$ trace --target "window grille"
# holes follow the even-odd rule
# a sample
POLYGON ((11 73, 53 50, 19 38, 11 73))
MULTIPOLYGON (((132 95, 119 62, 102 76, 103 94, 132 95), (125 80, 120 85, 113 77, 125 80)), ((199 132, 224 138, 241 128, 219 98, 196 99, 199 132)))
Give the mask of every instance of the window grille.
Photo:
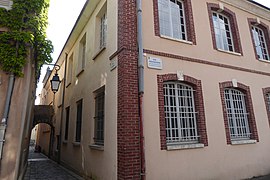
POLYGON ((256 26, 252 26, 252 32, 255 46, 258 58, 261 59, 270 61, 269 60, 269 56, 267 48, 267 45, 265 40, 265 36, 263 30, 256 26))
POLYGON ((246 108, 245 99, 245 95, 241 91, 234 89, 225 89, 224 91, 226 106, 228 120, 231 139, 234 140, 250 139, 250 135, 251 135, 248 122, 248 114, 246 108))
POLYGON ((95 135, 94 140, 95 144, 100 145, 104 145, 104 91, 102 88, 102 92, 98 92, 95 98, 95 118, 94 116, 95 122, 95 135))
POLYGON ((65 131, 64 140, 68 140, 69 126, 69 121, 70 111, 70 107, 67 107, 66 110, 66 120, 65 124, 66 122, 65 127, 65 131))
POLYGON ((105 13, 101 18, 100 23, 100 49, 106 46, 106 42, 107 26, 107 18, 105 13))
POLYGON ((82 107, 83 109, 82 104, 82 100, 79 100, 77 103, 77 112, 76 127, 75 142, 80 142, 81 140, 81 133, 82 117, 82 107))
POLYGON ((217 12, 213 12, 212 14, 212 18, 213 22, 217 48, 220 49, 227 51, 234 51, 233 41, 231 31, 230 23, 228 18, 222 14, 221 14, 217 12))
POLYGON ((182 1, 176 0, 158 0, 159 17, 160 31, 161 35, 167 36, 170 37, 177 39, 187 40, 186 30, 185 15, 184 8, 184 4, 182 1))
POLYGON ((170 145, 182 143, 197 143, 199 139, 197 128, 197 121, 194 102, 194 91, 192 87, 185 84, 180 83, 176 82, 168 82, 163 85, 164 95, 164 106, 166 126, 166 136, 167 144, 170 145))
POLYGON ((268 93, 266 94, 267 104, 267 109, 270 113, 270 93, 268 93))

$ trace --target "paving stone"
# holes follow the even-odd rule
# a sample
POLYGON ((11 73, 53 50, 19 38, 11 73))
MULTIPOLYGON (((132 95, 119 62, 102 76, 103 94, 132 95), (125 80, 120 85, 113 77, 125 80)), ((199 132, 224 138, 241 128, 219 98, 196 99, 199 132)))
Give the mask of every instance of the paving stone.
POLYGON ((35 153, 33 148, 30 148, 28 163, 28 167, 26 173, 24 177, 24 180, 78 180, 83 179, 73 173, 67 170, 58 164, 51 160, 47 158, 47 157, 40 153, 35 153))

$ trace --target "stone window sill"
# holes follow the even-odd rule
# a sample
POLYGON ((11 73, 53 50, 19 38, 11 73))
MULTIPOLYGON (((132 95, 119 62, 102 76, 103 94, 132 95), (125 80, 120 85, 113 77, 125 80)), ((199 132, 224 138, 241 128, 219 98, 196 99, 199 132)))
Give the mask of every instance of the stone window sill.
POLYGON ((161 38, 170 40, 183 43, 191 45, 192 45, 194 44, 190 41, 189 41, 178 39, 171 37, 163 35, 160 35, 161 38))
POLYGON ((183 144, 171 145, 167 145, 167 150, 169 151, 174 150, 189 149, 203 148, 204 146, 204 144, 198 143, 194 144, 183 144))
POLYGON ((63 140, 62 143, 66 145, 68 142, 67 140, 63 140))
POLYGON ((88 148, 101 151, 104 151, 104 146, 92 144, 88 146, 90 147, 88 148))
POLYGON ((259 59, 260 62, 269 63, 270 63, 270 61, 268 60, 263 59, 259 59))
POLYGON ((106 48, 106 46, 105 46, 101 48, 100 48, 97 53, 95 53, 92 59, 95 60, 106 48))
POLYGON ((249 144, 254 144, 258 141, 256 140, 232 140, 231 143, 232 145, 236 145, 249 144))
POLYGON ((242 56, 242 54, 240 53, 229 51, 228 51, 221 49, 217 49, 218 51, 229 54, 238 56, 242 56))
POLYGON ((72 143, 74 147, 80 147, 81 143, 79 142, 74 142, 72 143))

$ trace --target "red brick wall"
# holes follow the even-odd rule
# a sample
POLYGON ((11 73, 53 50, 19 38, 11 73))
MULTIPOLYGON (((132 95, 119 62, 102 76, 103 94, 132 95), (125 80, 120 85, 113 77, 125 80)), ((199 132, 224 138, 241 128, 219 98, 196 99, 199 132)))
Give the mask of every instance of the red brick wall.
MULTIPOLYGON (((236 16, 234 12, 225 7, 224 6, 224 10, 221 13, 228 17, 230 22, 231 32, 233 40, 234 47, 234 51, 238 53, 243 54, 242 49, 240 38, 239 31, 237 23, 236 16)), ((215 35, 213 22, 212 17, 212 11, 216 11, 219 10, 219 5, 217 4, 211 3, 207 3, 208 8, 210 25, 211 29, 212 39, 214 49, 217 49, 216 40, 215 35)))
MULTIPOLYGON (((245 94, 245 98, 246 108, 249 115, 248 118, 249 126, 251 133, 251 139, 257 140, 258 143, 259 141, 259 139, 256 124, 254 112, 252 102, 250 90, 249 86, 239 83, 237 83, 238 88, 237 86, 235 89, 237 89, 244 93, 245 94)), ((224 119, 224 123, 226 135, 227 144, 231 144, 230 132, 229 130, 227 112, 226 108, 224 92, 225 88, 234 88, 232 82, 230 81, 228 81, 226 82, 219 83, 221 100, 222 104, 223 115, 224 119)))
MULTIPOLYGON (((259 23, 261 24, 255 25, 258 27, 262 29, 264 34, 267 47, 268 53, 270 52, 270 45, 269 30, 269 26, 262 22, 259 23)), ((255 55, 255 58, 259 60, 258 56, 257 55, 255 43, 252 31, 252 25, 253 25, 257 24, 257 20, 252 18, 248 18, 248 22, 250 30, 251 36, 253 42, 253 46, 255 55)))
POLYGON ((136 34, 137 36, 136 21, 136 0, 118 0, 118 70, 118 101, 117 124, 117 179, 140 179, 140 151, 139 110, 138 87, 137 58, 138 57, 136 49, 137 45, 136 34))
MULTIPOLYGON (((197 117, 197 122, 198 134, 200 137, 199 142, 205 144, 203 145, 208 146, 208 142, 206 126, 204 108, 203 96, 202 89, 201 81, 189 76, 184 75, 184 80, 183 82, 191 86, 195 90, 194 93, 195 110, 198 112, 197 117)), ((165 121, 164 104, 163 83, 163 82, 170 81, 177 81, 178 79, 176 74, 166 74, 164 75, 159 75, 157 76, 158 88, 158 99, 159 105, 160 125, 160 132, 161 150, 165 150, 167 149, 166 142, 166 126, 165 121)))

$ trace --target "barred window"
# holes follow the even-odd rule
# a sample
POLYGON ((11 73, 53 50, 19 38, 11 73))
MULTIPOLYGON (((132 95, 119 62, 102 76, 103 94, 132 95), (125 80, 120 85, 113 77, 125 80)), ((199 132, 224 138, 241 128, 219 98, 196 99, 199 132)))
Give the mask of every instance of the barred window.
POLYGON ((259 59, 268 60, 269 62, 269 55, 267 46, 264 33, 262 29, 256 26, 252 26, 252 31, 254 42, 255 47, 257 55, 259 59))
POLYGON ((270 113, 270 93, 267 93, 266 96, 267 103, 266 101, 267 105, 267 109, 270 113))
POLYGON ((227 51, 234 51, 234 49, 232 37, 230 23, 228 18, 222 14, 217 12, 213 12, 212 16, 214 28, 215 35, 216 41, 216 45, 218 49, 221 49, 227 51))
POLYGON ((160 34, 166 36, 178 39, 187 40, 186 28, 185 17, 184 8, 184 4, 182 1, 176 0, 158 0, 159 21, 160 29, 160 34))
POLYGON ((107 18, 105 13, 101 18, 100 21, 100 46, 99 48, 101 49, 106 46, 106 42, 107 26, 107 18))
POLYGON ((231 88, 229 88, 224 90, 226 108, 228 120, 228 124, 230 133, 231 140, 237 140, 250 139, 250 135, 251 135, 249 127, 248 119, 248 115, 245 102, 245 94, 238 90, 231 88))
POLYGON ((81 140, 81 133, 82 119, 82 115, 83 101, 82 99, 78 101, 77 104, 77 111, 76 126, 75 141, 76 142, 80 142, 81 140))
POLYGON ((103 146, 104 144, 104 101, 105 89, 103 86, 102 88, 97 91, 99 92, 96 92, 95 103, 95 118, 94 116, 95 122, 95 133, 94 142, 96 145, 100 145, 103 146))
POLYGON ((194 91, 192 87, 188 85, 182 83, 176 82, 167 82, 163 84, 164 96, 164 106, 166 126, 166 140, 168 145, 183 143, 199 143, 199 138, 197 130, 197 121, 195 108, 194 101, 194 91))

